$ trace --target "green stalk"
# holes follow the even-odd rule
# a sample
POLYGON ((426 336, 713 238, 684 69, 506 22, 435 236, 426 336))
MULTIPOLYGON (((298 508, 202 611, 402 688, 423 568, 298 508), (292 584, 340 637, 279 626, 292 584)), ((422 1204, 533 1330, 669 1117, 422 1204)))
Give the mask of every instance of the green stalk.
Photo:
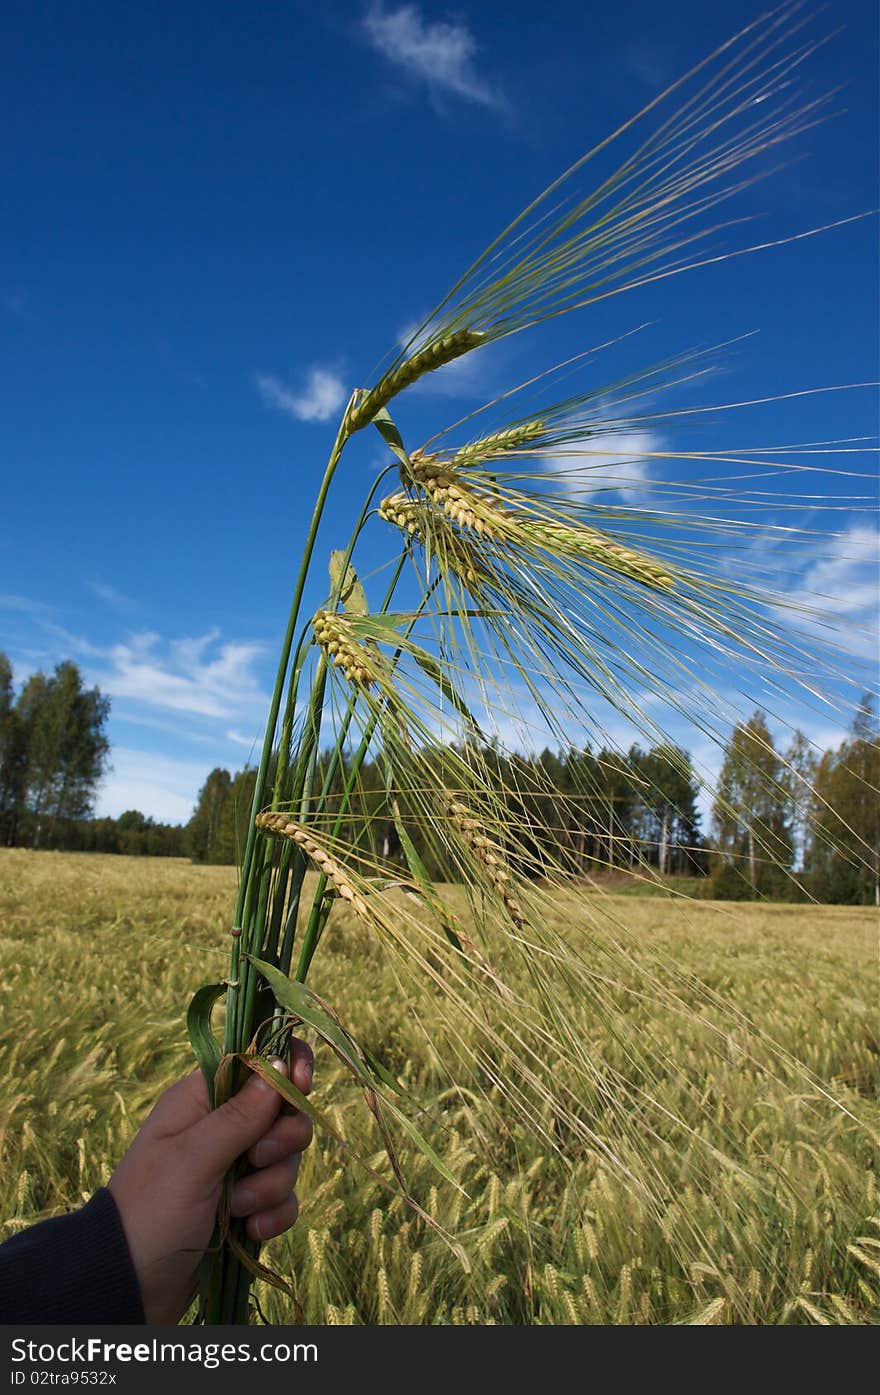
MULTIPOLYGON (((319 740, 327 670, 327 659, 322 655, 319 662, 310 700, 309 716, 298 766, 303 765, 307 770, 319 740)), ((242 961, 239 1006, 241 1021, 238 1027, 238 1037, 243 1047, 253 1031, 253 1014, 259 979, 259 975, 249 960, 242 961)), ((257 911, 253 928, 258 932, 261 945, 269 903, 271 868, 274 851, 273 845, 267 843, 264 848, 257 911)))
POLYGON ((249 829, 235 914, 235 925, 242 933, 233 939, 230 969, 230 986, 227 993, 227 1015, 224 1047, 227 1053, 240 1049, 247 1045, 238 1038, 239 1027, 238 988, 243 952, 251 950, 248 924, 243 924, 251 880, 251 872, 256 845, 256 816, 261 809, 294 635, 299 617, 300 606, 329 489, 347 438, 345 421, 343 417, 318 493, 305 543, 278 666, 256 781, 249 829))
MULTIPOLYGON (((327 878, 321 874, 314 897, 296 973, 297 980, 304 982, 323 930, 322 901, 327 882, 327 878)), ((339 810, 330 838, 338 836, 348 810, 351 797, 379 720, 378 709, 372 715, 353 759, 352 768, 341 797, 339 810)), ((342 745, 354 712, 354 699, 352 699, 342 725, 342 729, 337 739, 333 757, 324 781, 321 796, 322 801, 326 799, 341 759, 342 745)), ((401 556, 379 614, 387 611, 406 559, 405 552, 401 556)), ((420 613, 438 584, 436 579, 423 597, 405 633, 410 634, 420 613)), ((397 649, 391 661, 392 673, 401 656, 402 649, 397 649)))
MULTIPOLYGON (((283 783, 289 769, 293 722, 300 675, 305 661, 305 655, 310 643, 308 624, 301 634, 294 657, 283 721, 272 808, 276 808, 283 797, 283 783)), ((366 522, 375 497, 387 474, 393 472, 396 467, 390 466, 381 472, 371 487, 352 532, 345 554, 338 584, 334 587, 328 600, 328 607, 337 609, 348 567, 359 536, 366 522)), ((260 811, 255 806, 254 815, 260 811)))
MULTIPOLYGON (((260 922, 252 913, 256 892, 258 912, 266 870, 265 854, 257 873, 257 843, 255 819, 262 806, 294 636, 297 627, 302 599, 329 490, 349 434, 344 417, 339 429, 321 482, 305 542, 281 650, 255 785, 248 838, 244 854, 235 911, 234 927, 238 932, 233 938, 227 994, 224 1048, 227 1055, 247 1047, 251 1027, 249 1019, 255 997, 255 985, 249 972, 249 962, 243 956, 252 950, 252 937, 260 922)), ((238 1259, 225 1248, 218 1259, 221 1275, 211 1283, 205 1306, 205 1318, 208 1323, 246 1322, 250 1275, 238 1259)))
MULTIPOLYGON (((247 843, 244 854, 235 913, 235 927, 241 932, 233 938, 224 1043, 226 1053, 245 1049, 253 1033, 259 978, 248 957, 254 946, 274 957, 288 888, 291 852, 286 854, 273 874, 273 848, 259 846, 255 820, 263 805, 286 680, 290 672, 273 788, 272 807, 278 808, 291 775, 290 764, 299 681, 310 641, 308 626, 303 628, 290 663, 302 600, 329 489, 349 433, 343 417, 318 494, 305 544, 283 642, 255 785, 247 843)), ((288 794, 298 804, 309 797, 314 780, 323 717, 327 662, 323 656, 311 688, 308 722, 300 744, 288 794)), ((206 1321, 246 1322, 250 1275, 245 1265, 227 1250, 220 1255, 220 1279, 206 1305, 206 1321)), ((305 870, 305 858, 296 859, 292 882, 292 895, 280 956, 282 971, 289 971, 301 888, 305 870)), ((352 533, 330 605, 337 607, 350 559, 386 471, 382 472, 371 488, 352 533)), ((401 556, 381 610, 386 611, 406 559, 401 556)), ((260 1246, 249 1244, 241 1226, 236 1229, 237 1238, 248 1252, 257 1255, 260 1246)), ((354 711, 353 701, 344 719, 341 740, 345 739, 354 711)), ((322 797, 330 786, 325 777, 322 797)), ((352 774, 356 779, 363 757, 352 774)), ((337 745, 333 774, 339 758, 337 745)))
MULTIPOLYGON (((298 755, 289 797, 292 803, 300 804, 310 796, 322 717, 323 685, 316 705, 316 677, 310 699, 310 720, 298 755), (303 768, 306 772, 301 783, 298 774, 303 768), (310 743, 309 732, 315 736, 310 743)), ((284 784, 289 768, 293 723, 299 681, 308 645, 308 627, 304 628, 295 653, 283 722, 273 798, 273 808, 278 808, 284 795, 284 784)), ((388 473, 393 472, 396 466, 389 466, 380 473, 370 489, 354 527, 340 569, 340 580, 331 593, 328 605, 337 608, 347 572, 357 541, 369 515, 375 497, 388 473)), ((304 860, 292 891, 278 965, 285 973, 289 972, 300 894, 305 868, 304 860)), ((271 956, 276 952, 284 899, 287 889, 286 869, 292 854, 288 849, 283 881, 278 899, 273 899, 272 922, 266 944, 271 956)), ((401 573, 405 558, 402 554, 380 611, 386 611, 401 573)), ((353 715, 355 699, 351 699, 343 723, 343 740, 353 715)))

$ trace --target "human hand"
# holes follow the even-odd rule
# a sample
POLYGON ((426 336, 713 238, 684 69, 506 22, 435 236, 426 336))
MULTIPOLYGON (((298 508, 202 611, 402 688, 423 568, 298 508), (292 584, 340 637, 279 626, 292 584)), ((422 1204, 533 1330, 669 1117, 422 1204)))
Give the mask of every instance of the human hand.
MULTIPOLYGON (((232 1099, 212 1111, 202 1071, 196 1070, 162 1094, 107 1184, 118 1209, 141 1290, 146 1321, 155 1324, 177 1324, 194 1295, 200 1259, 211 1240, 224 1177, 236 1159, 245 1153, 254 1170, 237 1180, 231 1194, 231 1216, 246 1218, 247 1234, 259 1242, 284 1233, 297 1220, 297 1199, 293 1191, 302 1153, 312 1140, 312 1122, 306 1114, 282 1105, 280 1094, 255 1074, 232 1099)), ((313 1056, 306 1042, 293 1040, 290 1068, 276 1059, 271 1062, 305 1094, 312 1088, 313 1056)))

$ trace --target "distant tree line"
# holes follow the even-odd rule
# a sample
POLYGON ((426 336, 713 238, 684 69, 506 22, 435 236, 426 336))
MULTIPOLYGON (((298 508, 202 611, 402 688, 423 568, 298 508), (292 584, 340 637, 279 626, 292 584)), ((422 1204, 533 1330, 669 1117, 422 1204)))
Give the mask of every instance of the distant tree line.
MULTIPOLYGON (((735 727, 725 750, 712 810, 711 833, 703 834, 698 806, 700 783, 687 752, 668 744, 645 750, 634 744, 626 755, 612 749, 554 752, 548 749, 533 757, 503 755, 492 747, 482 751, 482 759, 496 774, 497 790, 530 855, 531 869, 541 866, 542 854, 573 876, 619 871, 704 878, 704 895, 719 899, 807 899, 854 904, 880 903, 880 740, 870 699, 865 699, 844 743, 818 757, 799 731, 785 751, 778 751, 762 712, 735 727)), ((209 774, 186 832, 188 853, 196 862, 235 862, 246 834, 255 776, 250 768, 235 774, 219 768, 209 774)), ((381 770, 365 764, 339 836, 392 860, 400 854, 395 825, 387 815, 381 770)), ((418 816, 409 821, 409 831, 429 872, 440 879, 451 871, 418 816)), ((349 773, 343 760, 330 788, 331 797, 340 793, 349 773)), ((319 765, 316 786, 323 784, 324 769, 319 765)))
MULTIPOLYGON (((507 805, 510 822, 525 832, 521 838, 533 867, 540 866, 544 851, 572 872, 583 872, 598 865, 629 868, 647 862, 663 874, 704 872, 705 859, 696 804, 700 789, 686 753, 671 746, 645 752, 634 746, 625 758, 612 750, 554 753, 548 749, 536 757, 508 756, 490 747, 481 752, 482 760, 495 776, 499 799, 507 805)), ((194 861, 234 862, 246 832, 254 786, 254 770, 246 769, 233 776, 226 769, 213 769, 199 795, 196 810, 187 828, 188 849, 194 861)), ((364 763, 338 837, 385 857, 394 857, 399 849, 395 825, 386 805, 384 778, 378 765, 364 763)), ((428 822, 412 810, 408 828, 428 872, 439 878, 449 871, 428 833, 428 822)), ((349 779, 350 765, 343 758, 327 791, 331 808, 349 779)), ((319 761, 315 786, 323 786, 328 762, 319 761)), ((442 767, 445 751, 440 747, 425 757, 442 767)))
POLYGON ((64 830, 63 838, 57 845, 67 851, 96 852, 140 856, 186 857, 188 852, 185 826, 157 821, 138 810, 127 810, 116 818, 106 816, 75 821, 64 830))
MULTIPOLYGON (((850 904, 880 903, 880 735, 871 699, 865 698, 842 745, 819 756, 799 731, 785 751, 778 751, 762 712, 735 726, 724 753, 708 833, 703 833, 698 805, 701 786, 688 753, 673 745, 556 751, 528 757, 484 747, 480 758, 493 775, 502 816, 518 828, 530 874, 551 863, 574 877, 606 871, 704 878, 707 896, 734 899, 813 899, 850 904)), ((97 688, 87 689, 74 662, 59 663, 52 675, 31 674, 16 697, 10 661, 0 652, 0 843, 10 846, 156 856, 187 856, 199 863, 233 864, 240 859, 256 783, 254 769, 210 771, 188 825, 164 824, 132 809, 117 818, 93 817, 95 796, 110 753, 106 730, 110 702, 97 688)), ((338 836, 386 859, 401 858, 395 823, 388 815, 382 770, 369 762, 363 765, 338 836)), ((410 834, 430 874, 441 879, 454 873, 429 823, 414 806, 406 816, 410 834)), ((339 799, 351 769, 343 758, 329 786, 330 800, 339 799)), ((442 771, 446 751, 440 746, 425 756, 442 771)), ((316 789, 325 783, 330 757, 318 763, 316 789)))

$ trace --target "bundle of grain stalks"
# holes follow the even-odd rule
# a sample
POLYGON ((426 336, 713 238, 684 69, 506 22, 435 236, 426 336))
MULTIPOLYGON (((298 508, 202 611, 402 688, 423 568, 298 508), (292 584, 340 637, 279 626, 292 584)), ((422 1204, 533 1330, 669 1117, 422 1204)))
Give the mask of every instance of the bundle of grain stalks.
MULTIPOLYGON (((574 1178, 586 1163, 629 1193, 645 1222, 668 1232, 684 1267, 713 1263, 713 1216, 676 1206, 662 1158, 686 1149, 691 1187, 727 1168, 732 1196, 783 1208, 776 1180, 737 1162, 734 1122, 694 1127, 702 1084, 672 1044, 634 1035, 627 1012, 634 1001, 648 1004, 723 1055, 735 1036, 745 1060, 757 1039, 778 1076, 832 1115, 840 1106, 809 1072, 711 987, 666 958, 632 954, 630 932, 598 903, 580 928, 558 916, 573 869, 563 840, 540 835, 572 827, 576 801, 498 757, 485 734, 515 708, 574 748, 591 740, 602 703, 656 740, 658 699, 720 740, 712 677, 734 671, 759 683, 837 681, 834 655, 780 614, 778 597, 719 566, 720 545, 737 527, 721 510, 611 508, 554 482, 544 463, 570 457, 580 471, 617 440, 664 419, 652 400, 666 387, 700 379, 712 356, 690 352, 612 386, 594 384, 554 402, 551 384, 592 370, 592 351, 493 399, 476 436, 470 418, 411 449, 391 417, 397 398, 424 376, 489 344, 600 300, 724 259, 700 245, 720 228, 714 211, 764 172, 759 160, 821 119, 828 99, 793 100, 799 71, 813 49, 795 3, 750 24, 555 181, 476 260, 372 387, 353 392, 338 428, 307 532, 267 723, 234 915, 229 979, 198 991, 189 1014, 190 1035, 216 1104, 256 1071, 346 1147, 335 1111, 309 1101, 268 1063, 303 1028, 329 1047, 362 1090, 389 1162, 363 1161, 380 1186, 404 1199, 428 1246, 445 1246, 463 1273, 480 1260, 486 1233, 454 1234, 414 1197, 396 1158, 395 1138, 406 1136, 445 1189, 459 1184, 421 1123, 429 1107, 342 1023, 345 1003, 329 1004, 305 983, 330 921, 344 923, 351 942, 351 995, 367 992, 358 945, 365 934, 416 1013, 425 993, 444 1003, 444 1070, 450 1089, 481 1100, 499 1140, 528 1129, 559 1173, 574 1178), (350 538, 331 557, 327 600, 311 622, 300 612, 316 568, 315 543, 331 490, 351 487, 341 460, 350 437, 372 425, 387 449, 388 465, 366 498, 350 538), (397 549, 385 593, 371 599, 359 577, 358 552, 370 531, 397 549), (581 184, 592 163, 620 145, 628 147, 617 168, 591 188, 581 184), (223 1048, 210 1030, 212 1007, 226 997, 223 1048), (436 865, 463 889, 454 897, 430 872, 436 865), (401 483, 375 503, 391 470, 401 483), (382 772, 379 788, 364 785, 366 770, 382 772), (374 831, 393 828, 395 852, 374 831), (598 1035, 583 1035, 585 1010, 598 1035)), ((253 1277, 291 1293, 296 1276, 275 1274, 222 1202, 216 1240, 204 1269, 200 1311, 207 1322, 247 1322, 253 1277)), ((681 457, 718 464, 740 456, 690 450, 681 457)))

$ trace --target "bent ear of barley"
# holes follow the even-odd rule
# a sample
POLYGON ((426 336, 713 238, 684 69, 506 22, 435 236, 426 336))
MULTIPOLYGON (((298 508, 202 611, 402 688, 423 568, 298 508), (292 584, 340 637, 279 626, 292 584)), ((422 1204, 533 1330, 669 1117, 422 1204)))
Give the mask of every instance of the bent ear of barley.
POLYGON ((450 463, 453 468, 469 466, 489 457, 511 451, 535 441, 545 431, 545 424, 541 419, 500 430, 461 448, 453 456, 450 463))
POLYGON ((345 618, 322 610, 316 613, 312 623, 313 633, 318 644, 325 650, 334 666, 341 668, 347 680, 357 686, 368 687, 374 678, 367 649, 351 635, 350 628, 345 618))
POLYGON ((582 526, 561 524, 523 518, 519 525, 524 535, 546 550, 589 563, 594 563, 627 575, 644 584, 667 590, 674 586, 675 578, 660 561, 616 541, 599 531, 582 526))
POLYGON ((478 537, 501 542, 509 537, 509 524, 514 516, 510 511, 500 506, 486 495, 474 489, 449 467, 449 463, 432 456, 413 457, 413 477, 439 510, 460 527, 475 532, 478 537))
POLYGON ((359 399, 348 412, 345 422, 346 433, 350 435, 368 425, 382 409, 396 396, 425 374, 439 368, 479 346, 486 337, 483 333, 467 329, 462 329, 431 342, 400 363, 381 379, 378 384, 359 399))
POLYGON ((424 505, 402 493, 398 493, 381 500, 378 510, 379 517, 407 532, 419 542, 424 542, 424 505))
POLYGON ((484 823, 467 806, 452 798, 445 798, 443 804, 450 822, 476 859, 482 866, 485 876, 502 902, 516 929, 521 932, 525 929, 526 921, 524 909, 513 893, 513 880, 502 849, 484 834, 484 823))
POLYGON ((481 564, 476 550, 471 550, 467 541, 451 527, 449 520, 444 512, 432 512, 426 503, 403 494, 396 494, 383 500, 378 511, 381 518, 399 528, 422 546, 433 544, 442 567, 448 573, 454 573, 466 587, 474 591, 483 583, 490 583, 491 577, 481 564))
MULTIPOLYGON (((675 578, 659 560, 618 542, 599 531, 574 522, 566 524, 535 517, 528 512, 528 500, 522 508, 503 505, 475 489, 452 471, 450 464, 433 456, 413 457, 413 475, 436 508, 460 529, 470 531, 482 539, 521 547, 527 551, 539 548, 545 552, 604 567, 628 576, 645 585, 665 590, 673 589, 675 578)), ((415 505, 406 496, 398 494, 382 502, 379 514, 422 541, 424 535, 415 505)))
POLYGON ((283 813, 267 811, 259 814, 255 819, 256 827, 267 834, 288 839, 296 843, 333 886, 339 895, 359 917, 369 922, 370 918, 366 903, 354 887, 345 868, 331 857, 329 853, 316 842, 309 830, 296 823, 283 813))

